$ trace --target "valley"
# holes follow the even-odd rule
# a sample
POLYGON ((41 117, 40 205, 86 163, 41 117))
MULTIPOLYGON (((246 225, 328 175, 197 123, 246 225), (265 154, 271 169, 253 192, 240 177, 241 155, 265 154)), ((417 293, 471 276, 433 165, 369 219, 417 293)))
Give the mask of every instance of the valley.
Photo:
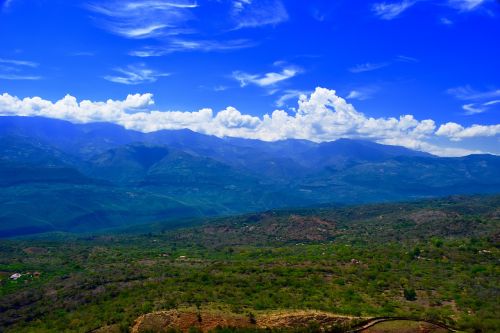
MULTIPOLYGON (((419 332, 419 321, 428 321, 466 332, 493 332, 498 328, 499 240, 499 216, 500 198, 496 196, 455 196, 445 198, 411 202, 269 211, 221 218, 206 218, 172 229, 168 221, 100 234, 80 234, 54 233, 0 241, 0 271, 4 272, 0 284, 0 330, 7 332, 127 332, 137 326, 138 317, 149 318, 151 325, 161 325, 151 331, 171 331, 189 327, 168 327, 169 321, 159 320, 155 313, 186 313, 198 323, 198 316, 216 323, 228 323, 234 329, 219 332, 258 332, 259 327, 245 326, 253 317, 258 323, 275 313, 325 313, 336 318, 354 318, 392 317, 412 319, 418 322, 386 322, 367 328, 366 332, 385 332, 419 332), (16 282, 8 277, 16 272, 23 274, 16 282)), ((279 324, 275 331, 319 331, 320 317, 298 317, 306 324, 290 328, 279 324)), ((346 332, 355 327, 339 325, 330 327, 335 332, 346 332)))

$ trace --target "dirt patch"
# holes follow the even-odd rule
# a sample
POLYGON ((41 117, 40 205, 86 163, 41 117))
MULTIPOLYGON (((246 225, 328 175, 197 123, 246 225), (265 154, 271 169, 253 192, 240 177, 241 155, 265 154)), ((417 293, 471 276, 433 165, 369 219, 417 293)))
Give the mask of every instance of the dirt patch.
POLYGON ((287 328, 306 327, 314 323, 322 327, 327 327, 335 325, 348 323, 355 319, 354 317, 340 316, 324 312, 316 311, 295 311, 291 312, 286 312, 266 314, 257 316, 257 326, 261 328, 287 328))
POLYGON ((437 222, 446 220, 452 218, 456 218, 461 217, 456 213, 449 213, 441 211, 435 210, 423 210, 411 214, 407 217, 411 220, 417 224, 437 222))
POLYGON ((339 316, 328 313, 316 311, 286 311, 261 314, 256 314, 255 316, 234 314, 223 312, 215 312, 203 311, 199 313, 195 311, 186 311, 170 310, 152 313, 141 316, 136 321, 131 331, 132 333, 155 332, 163 333, 168 331, 169 328, 174 328, 186 332, 192 327, 197 327, 205 333, 218 327, 257 328, 287 328, 304 327, 315 324, 325 328, 335 325, 347 323, 356 318, 339 316))
POLYGON ((218 327, 256 327, 250 321, 248 317, 229 314, 204 312, 200 313, 171 310, 169 311, 164 311, 147 314, 142 316, 137 319, 131 331, 133 333, 152 332, 156 332, 160 333, 167 332, 169 328, 174 328, 186 332, 192 327, 197 327, 205 333, 218 327))
POLYGON ((90 333, 121 333, 122 331, 118 325, 108 325, 110 326, 106 326, 93 331, 90 333))
POLYGON ((361 331, 363 333, 445 333, 450 331, 448 330, 430 323, 425 322, 415 321, 398 320, 394 321, 383 322, 361 331))
POLYGON ((24 252, 27 254, 44 254, 48 253, 48 250, 44 248, 40 247, 27 247, 29 248, 24 248, 23 251, 24 252))

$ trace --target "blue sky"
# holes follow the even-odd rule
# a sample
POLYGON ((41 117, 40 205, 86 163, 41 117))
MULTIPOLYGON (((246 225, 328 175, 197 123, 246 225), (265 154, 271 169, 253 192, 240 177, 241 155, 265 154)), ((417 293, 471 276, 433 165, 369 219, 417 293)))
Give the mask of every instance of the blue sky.
POLYGON ((500 99, 500 2, 491 0, 400 0, 396 1, 326 0, 293 1, 277 0, 96 0, 92 1, 38 0, 0 0, 0 95, 0 114, 40 115, 80 122, 109 121, 143 131, 184 127, 208 134, 238 136, 268 140, 298 138, 326 141, 342 137, 369 139, 388 144, 398 144, 443 155, 461 155, 473 152, 490 152, 500 154, 499 123, 500 99), (81 100, 90 100, 82 107, 81 100))

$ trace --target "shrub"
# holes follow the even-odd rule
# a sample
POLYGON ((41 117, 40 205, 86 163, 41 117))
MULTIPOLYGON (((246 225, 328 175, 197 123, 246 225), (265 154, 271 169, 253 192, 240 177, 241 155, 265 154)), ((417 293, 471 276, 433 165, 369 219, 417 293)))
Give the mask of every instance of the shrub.
POLYGON ((404 296, 406 300, 411 301, 415 301, 416 299, 416 293, 414 289, 412 288, 405 288, 404 291, 404 296))

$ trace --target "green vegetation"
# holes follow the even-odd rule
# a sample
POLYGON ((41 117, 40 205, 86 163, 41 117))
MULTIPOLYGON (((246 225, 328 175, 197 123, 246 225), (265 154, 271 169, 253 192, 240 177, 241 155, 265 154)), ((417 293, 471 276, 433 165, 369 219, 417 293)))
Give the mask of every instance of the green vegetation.
POLYGON ((500 192, 500 157, 491 155, 473 155, 456 158, 443 158, 395 146, 388 146, 366 141, 343 139, 331 142, 317 143, 299 140, 288 140, 273 142, 207 136, 189 131, 166 131, 143 133, 127 130, 119 126, 108 124, 75 124, 53 119, 21 117, 0 117, 0 238, 50 232, 96 232, 162 221, 173 223, 181 219, 193 219, 240 214, 286 207, 308 207, 334 203, 349 204, 411 200, 457 194, 492 194, 500 192))
POLYGON ((451 198, 413 203, 271 212, 206 221, 201 226, 162 232, 162 224, 151 226, 152 233, 140 234, 129 233, 92 236, 51 235, 30 239, 2 240, 0 245, 0 332, 87 332, 108 325, 115 325, 125 333, 138 316, 152 311, 190 307, 225 310, 245 315, 251 320, 256 313, 280 309, 313 309, 354 316, 400 316, 439 321, 469 332, 495 332, 500 326, 499 285, 500 267, 499 228, 500 197, 451 198), (14 272, 41 272, 40 276, 24 276, 15 282, 7 278, 14 272))

